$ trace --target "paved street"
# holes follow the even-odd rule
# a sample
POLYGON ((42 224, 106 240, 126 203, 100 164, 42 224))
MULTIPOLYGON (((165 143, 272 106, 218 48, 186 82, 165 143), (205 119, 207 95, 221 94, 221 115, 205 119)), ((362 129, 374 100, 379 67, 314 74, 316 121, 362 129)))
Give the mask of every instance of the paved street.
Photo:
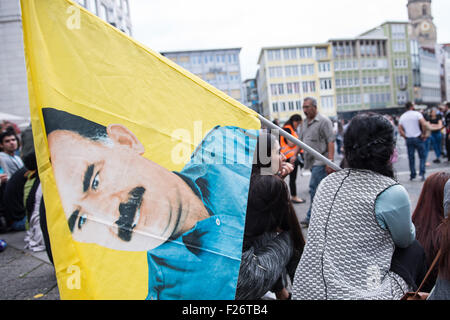
MULTIPOLYGON (((4 252, 0 253, 0 299, 5 300, 55 300, 59 299, 59 294, 52 264, 49 261, 45 252, 34 253, 23 249, 25 232, 15 232, 17 233, 0 234, 0 239, 4 239, 8 243, 8 247, 4 252)), ((408 161, 404 141, 401 137, 398 142, 399 156, 399 161, 395 165, 399 182, 409 191, 412 207, 414 209, 421 191, 423 183, 418 178, 414 181, 409 181, 409 172, 408 161)), ((304 204, 296 204, 295 207, 299 220, 305 217, 309 204, 308 183, 309 185, 309 172, 303 172, 303 177, 299 174, 297 178, 297 184, 300 197, 308 201, 304 204)), ((434 172, 441 171, 446 171, 450 172, 450 164, 446 161, 439 164, 431 163, 435 158, 434 152, 430 150, 428 161, 432 164, 427 169, 427 176, 434 172)), ((340 162, 342 158, 336 157, 336 163, 340 162)), ((303 229, 305 236, 307 230, 303 229)), ((416 164, 418 167, 418 158, 416 164)))

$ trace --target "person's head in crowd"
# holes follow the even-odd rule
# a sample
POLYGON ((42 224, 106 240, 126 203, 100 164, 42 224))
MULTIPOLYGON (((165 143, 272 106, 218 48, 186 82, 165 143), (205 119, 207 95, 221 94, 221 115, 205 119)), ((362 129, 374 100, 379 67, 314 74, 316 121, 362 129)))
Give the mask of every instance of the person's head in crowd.
POLYGON ((391 160, 395 149, 394 130, 393 126, 387 119, 380 115, 373 113, 365 113, 356 116, 352 119, 348 126, 344 136, 344 150, 345 158, 349 168, 370 170, 389 177, 394 178, 394 172, 391 160))
POLYGON ((7 129, 7 130, 1 133, 0 134, 0 146, 2 149, 2 151, 10 155, 14 155, 14 154, 17 150, 19 147, 19 140, 17 135, 13 129, 7 129))
POLYGON ((273 169, 271 174, 262 175, 261 170, 265 168, 277 168, 285 158, 280 152, 280 147, 277 138, 269 131, 265 130, 261 130, 257 143, 255 154, 256 159, 253 166, 252 175, 250 183, 246 218, 245 233, 245 238, 252 238, 261 235, 265 232, 275 232, 278 228, 285 231, 289 231, 297 249, 303 250, 304 241, 296 214, 291 202, 289 189, 284 180, 276 176, 277 170, 273 169), (257 151, 262 148, 262 153, 257 151))
POLYGON ((444 209, 443 205, 444 199, 444 189, 446 184, 450 178, 450 173, 444 172, 436 172, 429 176, 425 181, 415 209, 412 216, 412 220, 416 228, 416 237, 423 247, 427 255, 428 263, 431 263, 437 251, 438 233, 435 231, 444 218, 444 209))
POLYGON ((317 109, 317 100, 314 98, 310 97, 306 97, 303 102, 303 111, 305 114, 308 120, 311 120, 315 118, 318 112, 317 109))
POLYGON ((302 116, 299 114, 295 114, 293 115, 292 115, 284 125, 284 126, 288 125, 292 126, 292 127, 295 131, 302 122, 302 116))
POLYGON ((414 109, 414 105, 411 101, 407 101, 409 102, 406 102, 405 107, 407 111, 412 110, 414 109))
POLYGON ((25 166, 29 171, 33 171, 37 170, 37 163, 35 151, 27 154, 22 157, 22 160, 25 166))

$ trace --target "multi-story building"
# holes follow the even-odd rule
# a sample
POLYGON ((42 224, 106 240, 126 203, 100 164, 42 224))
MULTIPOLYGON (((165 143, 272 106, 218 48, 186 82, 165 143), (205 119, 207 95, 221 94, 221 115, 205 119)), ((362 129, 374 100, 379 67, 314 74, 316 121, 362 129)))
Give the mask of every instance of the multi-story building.
POLYGON ((372 36, 365 36, 353 39, 334 39, 330 40, 333 50, 333 61, 335 80, 337 107, 337 111, 340 117, 345 118, 350 118, 358 112, 372 110, 385 109, 392 106, 394 93, 392 89, 392 79, 389 58, 388 39, 382 35, 374 35, 372 36))
POLYGON ((261 112, 257 87, 256 81, 256 77, 255 79, 248 79, 243 82, 243 103, 250 108, 259 113, 261 112))
POLYGON ((336 104, 331 46, 329 43, 279 47, 266 47, 261 50, 258 61, 259 69, 257 75, 258 92, 261 105, 261 114, 271 120, 278 119, 282 122, 286 121, 293 113, 302 113, 302 104, 305 97, 312 97, 317 100, 319 113, 331 117, 336 117, 336 104))
POLYGON ((420 64, 420 81, 419 98, 416 103, 430 106, 434 106, 441 103, 441 65, 436 54, 436 50, 426 47, 419 48, 420 64))
POLYGON ((420 53, 417 50, 417 43, 410 39, 408 22, 385 22, 382 25, 363 34, 365 36, 382 35, 387 38, 387 56, 390 75, 391 103, 390 108, 397 108, 402 107, 406 102, 414 99, 415 87, 418 83, 413 74, 413 69, 418 67, 417 55, 420 53))
POLYGON ((438 45, 437 48, 439 54, 438 58, 441 65, 441 99, 444 103, 444 101, 450 101, 450 43, 443 43, 445 44, 438 45))
POLYGON ((241 48, 231 48, 227 49, 220 49, 185 51, 162 52, 160 53, 202 79, 240 102, 244 102, 242 91, 242 87, 240 65, 239 55, 241 48))
MULTIPOLYGON (((2 45, 0 52, 0 112, 11 114, 25 118, 29 118, 29 105, 27 85, 27 79, 24 53, 20 4, 19 0, 0 0, 0 42, 2 45)), ((79 3, 100 17, 129 35, 132 31, 131 26, 130 13, 128 0, 78 0, 79 3)))

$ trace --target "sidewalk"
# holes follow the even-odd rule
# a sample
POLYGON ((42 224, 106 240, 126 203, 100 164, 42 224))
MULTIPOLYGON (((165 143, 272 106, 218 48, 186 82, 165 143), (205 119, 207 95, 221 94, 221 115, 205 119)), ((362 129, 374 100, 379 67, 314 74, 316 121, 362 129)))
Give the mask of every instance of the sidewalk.
POLYGON ((0 234, 0 238, 6 241, 8 245, 5 251, 0 253, 0 300, 59 300, 60 298, 53 265, 50 262, 45 251, 39 252, 34 252, 23 249, 25 245, 24 238, 26 232, 14 232, 12 233, 0 234))

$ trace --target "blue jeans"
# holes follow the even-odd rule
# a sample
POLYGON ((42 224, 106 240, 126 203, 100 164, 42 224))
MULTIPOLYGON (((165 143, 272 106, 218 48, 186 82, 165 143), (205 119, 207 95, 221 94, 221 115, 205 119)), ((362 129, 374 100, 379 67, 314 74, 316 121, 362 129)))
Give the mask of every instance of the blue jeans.
POLYGON ((309 222, 311 216, 311 212, 313 200, 314 197, 318 186, 321 181, 327 176, 327 173, 325 169, 327 167, 323 166, 313 166, 311 169, 311 176, 309 185, 310 201, 310 206, 307 213, 306 220, 309 222))
POLYGON ((415 160, 415 151, 417 150, 419 155, 420 163, 420 176, 425 176, 425 155, 426 157, 425 148, 425 144, 423 140, 419 138, 407 138, 406 141, 408 156, 409 160, 410 174, 410 178, 413 179, 416 177, 415 160))
POLYGON ((440 131, 435 131, 437 132, 432 132, 431 136, 433 148, 435 152, 437 160, 438 159, 439 159, 441 155, 441 151, 442 135, 440 131))

